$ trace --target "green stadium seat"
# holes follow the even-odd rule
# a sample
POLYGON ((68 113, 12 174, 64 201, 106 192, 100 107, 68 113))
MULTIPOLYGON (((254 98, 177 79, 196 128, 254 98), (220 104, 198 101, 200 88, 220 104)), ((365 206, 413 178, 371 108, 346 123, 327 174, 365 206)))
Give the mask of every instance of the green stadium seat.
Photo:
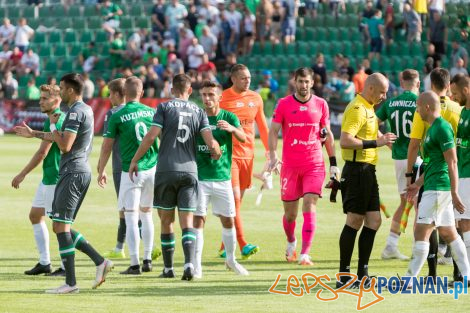
POLYGON ((423 53, 423 49, 421 43, 414 42, 410 44, 410 54, 414 56, 421 56, 423 53))
POLYGON ((23 8, 22 16, 28 19, 31 19, 35 17, 35 7, 33 6, 27 6, 23 8))
POLYGON ((271 55, 273 50, 273 46, 271 42, 265 42, 264 46, 261 52, 263 56, 264 55, 271 55))
MULTIPOLYGON (((314 34, 314 39, 317 41, 325 41, 327 38, 327 30, 324 28, 317 28, 319 29, 315 29, 314 34)), ((311 40, 310 37, 309 39, 311 40)))
POLYGON ((284 53, 283 44, 279 43, 274 45, 273 44, 272 54, 277 56, 279 55, 283 55, 284 53))
POLYGON ((66 43, 72 43, 77 42, 77 35, 75 31, 71 30, 65 32, 64 41, 66 43))
POLYGON ((340 15, 339 14, 338 19, 335 25, 337 27, 347 27, 348 25, 348 16, 346 15, 340 15))
POLYGON ((57 44, 54 51, 54 56, 57 57, 66 57, 68 53, 67 54, 67 49, 65 45, 63 44, 57 44))
POLYGON ((129 12, 130 15, 135 17, 142 16, 144 13, 143 7, 142 6, 137 4, 133 4, 130 9, 129 12))
POLYGON ((100 15, 100 11, 95 9, 97 8, 96 7, 92 5, 87 5, 83 7, 85 8, 84 9, 83 16, 88 17, 99 17, 100 15))
POLYGON ((62 42, 62 32, 60 31, 54 31, 49 34, 49 38, 48 42, 51 43, 58 43, 62 42))
POLYGON ((22 75, 24 76, 20 76, 18 80, 18 83, 20 87, 26 87, 29 79, 31 77, 28 75, 22 75))
POLYGON ((324 18, 323 28, 324 27, 333 27, 337 26, 337 22, 336 18, 332 15, 326 15, 324 18))
POLYGON ((50 45, 44 45, 42 46, 41 47, 39 51, 38 54, 40 57, 50 57, 51 55, 51 49, 50 45))
POLYGON ((297 41, 297 53, 300 54, 310 54, 310 47, 308 42, 301 41, 297 41))
POLYGON ((340 39, 339 30, 341 29, 337 28, 331 27, 326 30, 326 35, 325 39, 321 39, 323 40, 332 41, 336 41, 340 39))
POLYGON ((103 43, 108 41, 108 35, 106 31, 102 30, 98 30, 95 35, 96 35, 95 40, 96 43, 103 43))
POLYGON ((0 18, 4 18, 6 15, 6 8, 2 7, 0 7, 0 18))
POLYGON ((260 55, 261 53, 261 47, 260 42, 256 41, 253 45, 252 50, 252 55, 260 55))
POLYGON ((42 85, 47 83, 47 79, 48 77, 43 75, 42 73, 40 76, 36 77, 36 84, 39 88, 42 85))
POLYGON ((100 56, 105 57, 109 56, 109 52, 110 44, 109 42, 103 42, 99 50, 100 52, 100 56))
POLYGON ((316 55, 316 54, 321 52, 321 50, 319 46, 319 43, 315 41, 311 41, 307 44, 309 44, 309 48, 308 50, 310 55, 316 55))
POLYGON ((35 32, 34 36, 32 41, 35 43, 45 43, 46 41, 46 37, 45 33, 41 32, 35 32))
POLYGON ((57 70, 57 59, 53 58, 50 58, 48 62, 47 62, 45 67, 45 71, 50 72, 58 71, 57 70))
POLYGON ((351 28, 355 27, 357 28, 359 24, 358 18, 356 14, 348 14, 347 17, 347 24, 346 26, 351 28))
POLYGON ((88 19, 88 29, 101 29, 102 27, 102 20, 101 18, 96 16, 93 16, 88 19))
POLYGON ((349 56, 348 57, 353 55, 353 50, 352 43, 349 41, 343 41, 342 46, 342 52, 345 56, 349 56))
POLYGON ((80 5, 71 5, 68 10, 67 15, 68 17, 75 18, 83 16, 81 14, 81 12, 80 5))
POLYGON ((133 21, 135 20, 131 17, 125 17, 127 16, 121 18, 121 19, 119 28, 125 30, 129 30, 134 28, 133 21))
POLYGON ((55 26, 57 19, 53 17, 49 17, 47 18, 43 18, 39 19, 40 21, 40 25, 42 25, 49 28, 55 27, 55 26))
POLYGON ((136 27, 137 26, 139 28, 149 28, 151 27, 150 22, 150 17, 146 16, 142 16, 137 19, 136 27))
POLYGON ((14 20, 18 19, 21 15, 21 12, 19 7, 12 6, 8 8, 8 12, 7 16, 8 16, 14 25, 16 21, 14 20))
POLYGON ((382 56, 380 62, 380 70, 383 72, 387 72, 392 70, 393 69, 392 64, 392 60, 391 58, 386 56, 382 56))
POLYGON ((73 72, 75 69, 74 63, 74 59, 68 58, 62 61, 60 68, 61 71, 68 72, 73 72))
POLYGON ((81 35, 80 38, 80 42, 83 43, 88 43, 92 41, 93 41, 93 36, 91 31, 89 30, 84 30, 81 35))
POLYGON ((315 29, 310 27, 309 28, 305 28, 305 31, 304 40, 309 41, 311 41, 315 39, 315 29))
POLYGON ((296 53, 296 44, 294 43, 290 44, 289 43, 286 47, 285 45, 285 54, 290 55, 295 55, 296 53))
POLYGON ((69 56, 73 57, 77 57, 81 52, 83 48, 83 45, 80 43, 74 43, 76 44, 72 44, 69 49, 69 56))
POLYGON ((27 23, 28 23, 29 26, 33 29, 37 29, 40 24, 40 20, 38 19, 29 19, 27 23))
POLYGON ((86 18, 82 17, 75 17, 73 20, 73 28, 77 31, 81 31, 87 28, 86 22, 86 18))
POLYGON ((75 25, 73 25, 72 20, 73 19, 67 18, 59 18, 57 24, 57 28, 64 30, 68 29, 75 28, 75 25))

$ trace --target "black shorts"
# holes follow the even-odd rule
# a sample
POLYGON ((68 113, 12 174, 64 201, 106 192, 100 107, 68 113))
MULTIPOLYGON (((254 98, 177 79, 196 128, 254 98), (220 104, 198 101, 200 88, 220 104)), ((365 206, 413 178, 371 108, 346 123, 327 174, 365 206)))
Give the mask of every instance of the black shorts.
MULTIPOLYGON (((410 182, 414 183, 420 176, 424 175, 424 170, 425 168, 424 163, 422 164, 421 165, 419 169, 419 173, 414 167, 413 171, 414 175, 412 181, 410 182)), ((421 200, 424 190, 424 184, 419 190, 418 194, 417 203, 418 205, 421 201, 421 200)))
POLYGON ((198 200, 198 181, 196 173, 178 172, 165 172, 161 173, 157 172, 156 174, 154 186, 154 208, 165 210, 174 210, 177 206, 179 211, 187 211, 192 212, 196 211, 198 200))
POLYGON ((343 207, 343 211, 346 215, 349 212, 364 215, 368 212, 380 211, 379 189, 376 177, 376 173, 375 166, 369 163, 353 162, 346 161, 342 174, 341 181, 341 188, 343 207))
POLYGON ((370 46, 371 52, 380 53, 382 50, 382 40, 379 36, 378 38, 371 38, 370 46))
POLYGON ((68 224, 72 224, 85 197, 91 181, 91 173, 67 173, 60 176, 56 186, 52 208, 51 217, 53 221, 68 224))
POLYGON ((115 189, 115 191, 118 198, 119 196, 120 185, 121 177, 121 173, 123 172, 113 172, 113 181, 115 189))

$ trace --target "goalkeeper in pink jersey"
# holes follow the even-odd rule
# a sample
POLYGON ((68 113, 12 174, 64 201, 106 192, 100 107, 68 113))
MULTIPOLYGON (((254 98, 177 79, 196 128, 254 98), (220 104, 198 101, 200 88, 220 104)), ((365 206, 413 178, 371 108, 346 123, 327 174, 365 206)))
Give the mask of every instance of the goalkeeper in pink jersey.
POLYGON ((302 247, 299 264, 304 265, 313 265, 309 253, 316 229, 316 206, 318 199, 322 194, 322 188, 325 176, 325 168, 322 150, 321 130, 326 127, 327 133, 325 143, 330 162, 330 177, 339 178, 340 171, 336 163, 334 143, 334 138, 330 129, 329 110, 327 101, 312 94, 311 90, 313 86, 313 71, 308 68, 298 68, 295 73, 295 94, 280 99, 274 113, 269 133, 270 164, 269 169, 277 171, 279 163, 281 165, 281 197, 284 208, 283 225, 287 238, 286 261, 291 262, 297 261, 295 229, 299 203, 299 199, 303 198, 302 210, 304 221, 302 229, 302 247), (283 142, 282 161, 278 160, 277 149, 278 134, 282 127, 283 142))

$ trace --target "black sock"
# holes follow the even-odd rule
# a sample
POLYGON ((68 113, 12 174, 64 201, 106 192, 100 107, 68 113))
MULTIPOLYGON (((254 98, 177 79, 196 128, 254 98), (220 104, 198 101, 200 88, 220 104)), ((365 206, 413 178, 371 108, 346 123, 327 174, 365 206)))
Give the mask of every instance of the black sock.
POLYGON ((138 223, 139 233, 140 239, 142 239, 142 223, 140 219, 139 219, 138 223))
POLYGON ((79 232, 72 229, 71 230, 71 234, 75 248, 84 253, 94 262, 96 266, 100 265, 104 262, 104 258, 92 247, 89 243, 79 232))
POLYGON ((362 279, 365 276, 369 276, 368 271, 368 264, 373 247, 375 236, 377 231, 370 228, 363 226, 358 242, 359 255, 357 275, 358 275, 358 279, 362 279))
POLYGON ((196 236, 193 228, 184 228, 186 229, 182 229, 182 243, 184 254, 185 260, 185 264, 190 263, 194 265, 195 257, 195 250, 196 236))
POLYGON ((123 249, 124 241, 125 243, 126 233, 126 227, 125 218, 120 218, 119 223, 117 235, 117 244, 116 248, 123 249))
POLYGON ((70 286, 76 286, 75 269, 75 251, 72 237, 70 232, 63 232, 56 235, 58 240, 59 246, 59 252, 64 266, 66 277, 66 283, 70 286))
POLYGON ((174 233, 169 233, 171 234, 161 234, 161 242, 163 259, 164 263, 164 267, 168 269, 173 268, 173 258, 175 247, 175 240, 174 233))
MULTIPOLYGON (((358 231, 355 229, 347 225, 345 225, 340 236, 339 244, 340 248, 340 265, 339 272, 343 272, 350 273, 350 264, 354 248, 356 236, 358 231)), ((341 280, 343 283, 348 281, 350 277, 346 277, 342 276, 341 280)))
POLYGON ((438 230, 434 229, 429 239, 430 246, 428 255, 427 260, 429 272, 428 270, 428 276, 433 276, 433 277, 437 276, 437 262, 438 242, 438 238, 437 231, 438 230))

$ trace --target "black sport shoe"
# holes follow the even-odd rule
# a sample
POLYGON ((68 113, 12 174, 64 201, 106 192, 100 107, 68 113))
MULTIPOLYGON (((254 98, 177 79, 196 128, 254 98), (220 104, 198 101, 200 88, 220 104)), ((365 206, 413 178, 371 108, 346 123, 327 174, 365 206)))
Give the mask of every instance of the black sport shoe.
POLYGON ((158 278, 175 278, 175 274, 173 270, 169 270, 167 273, 165 270, 165 268, 160 275, 159 274, 158 278))
POLYGON ((141 275, 141 272, 140 267, 138 264, 136 267, 132 266, 128 267, 125 271, 120 272, 120 274, 127 275, 141 275))
POLYGON ((143 272, 151 272, 152 270, 152 261, 150 260, 143 260, 142 271, 143 272))
POLYGON ((46 275, 46 276, 59 277, 65 277, 66 273, 65 275, 65 270, 59 267, 59 268, 52 272, 53 273, 47 274, 46 275))
POLYGON ((193 279, 194 273, 194 269, 192 267, 187 267, 184 271, 181 280, 185 280, 190 281, 193 279))
POLYGON ((51 273, 51 266, 50 264, 46 265, 42 265, 39 263, 37 263, 33 268, 24 272, 24 274, 29 275, 34 275, 47 274, 51 273))

